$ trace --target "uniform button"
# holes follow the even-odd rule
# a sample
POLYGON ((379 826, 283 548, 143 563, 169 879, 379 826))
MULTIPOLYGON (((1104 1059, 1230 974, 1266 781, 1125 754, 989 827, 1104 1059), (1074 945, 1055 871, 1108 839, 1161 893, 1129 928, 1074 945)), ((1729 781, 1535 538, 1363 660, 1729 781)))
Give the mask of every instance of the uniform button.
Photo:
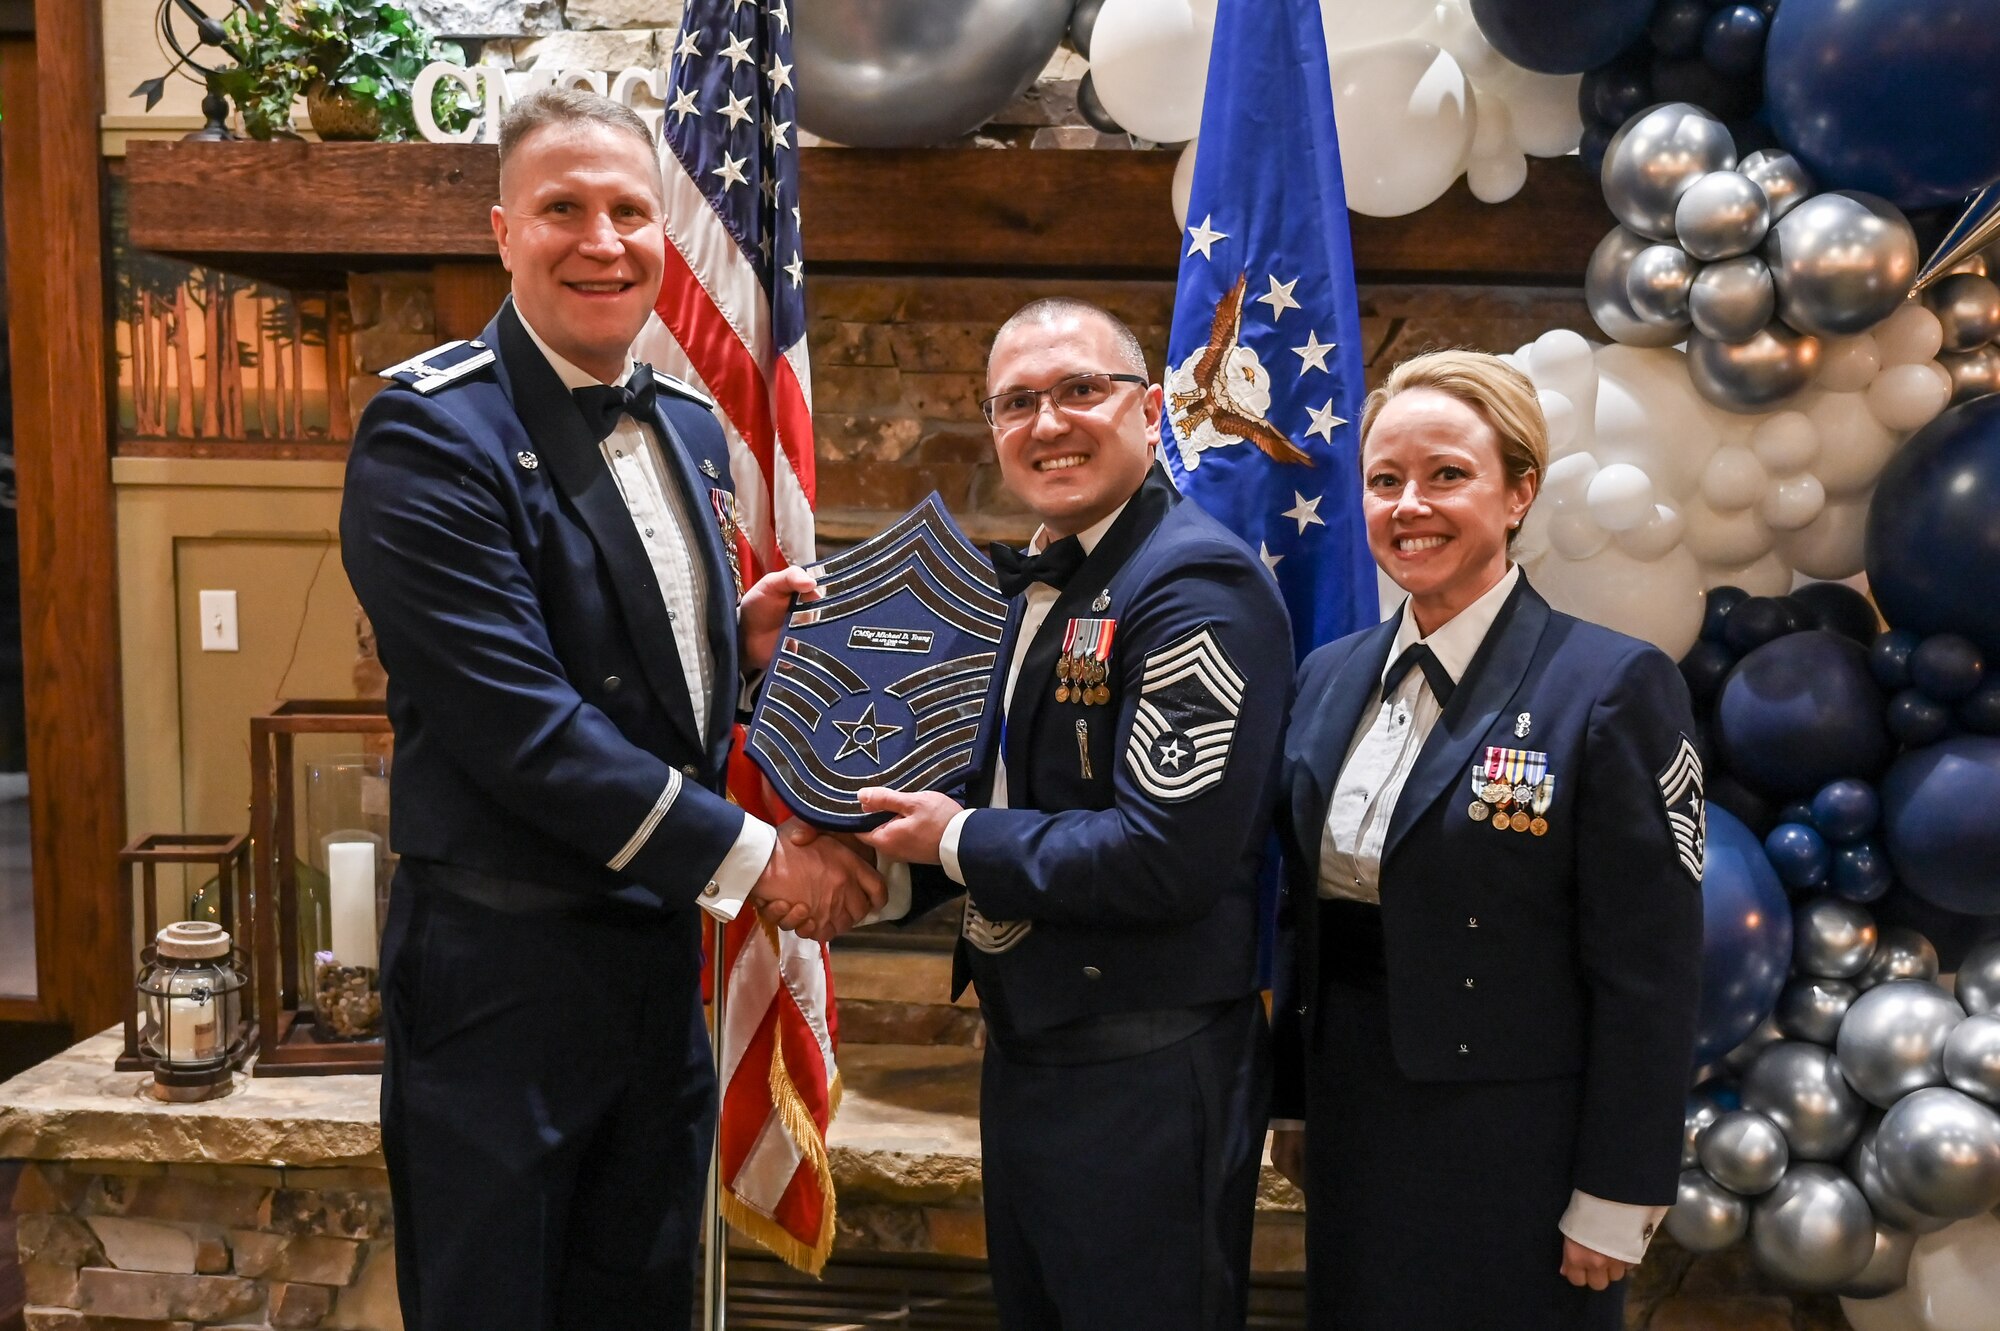
POLYGON ((676 622, 678 617, 677 611, 672 610, 667 611, 667 617, 670 622, 676 622))
POLYGON ((606 691, 616 691, 621 685, 622 681, 619 676, 611 675, 605 678, 603 682, 603 686, 606 691))
POLYGON ((711 881, 706 884, 703 890, 704 896, 713 898, 719 894, 719 888, 717 882, 711 881))
POLYGON ((681 769, 684 776, 692 778, 698 776, 698 770, 696 766, 692 764, 685 764, 681 769))
POLYGON ((626 454, 621 450, 615 450, 615 457, 621 458, 626 454))
POLYGON ((1466 977, 1464 980, 1464 988, 1469 990, 1475 988, 1475 983, 1473 977, 1466 977))
POLYGON ((644 529, 644 535, 649 538, 653 537, 655 533, 653 528, 644 529))
POLYGON ((1096 966, 1085 966, 1082 972, 1086 979, 1095 980, 1101 978, 1101 971, 1096 966))
POLYGON ((1469 1045, 1461 1042, 1457 1047, 1458 1054, 1462 1056, 1469 1056, 1469 1045))
POLYGON ((1642 1238, 1649 1241, 1655 1231, 1655 1226, 1651 1223, 1647 1223, 1642 1230, 1642 1238))
POLYGON ((1479 925, 1477 917, 1468 917, 1466 928, 1470 929, 1477 929, 1479 925))

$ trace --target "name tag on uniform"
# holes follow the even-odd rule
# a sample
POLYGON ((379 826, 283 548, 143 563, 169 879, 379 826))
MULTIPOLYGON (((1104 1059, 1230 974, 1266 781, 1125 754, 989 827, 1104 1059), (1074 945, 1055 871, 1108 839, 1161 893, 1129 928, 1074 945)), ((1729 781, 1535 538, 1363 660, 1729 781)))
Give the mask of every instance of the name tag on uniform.
POLYGON ((1545 816, 1554 796, 1555 776, 1548 771, 1548 755, 1544 752, 1489 745, 1483 759, 1474 762, 1471 774, 1471 787, 1476 797, 1467 808, 1468 816, 1475 822, 1489 821, 1496 830, 1532 832, 1536 836, 1545 836, 1550 828, 1545 816))

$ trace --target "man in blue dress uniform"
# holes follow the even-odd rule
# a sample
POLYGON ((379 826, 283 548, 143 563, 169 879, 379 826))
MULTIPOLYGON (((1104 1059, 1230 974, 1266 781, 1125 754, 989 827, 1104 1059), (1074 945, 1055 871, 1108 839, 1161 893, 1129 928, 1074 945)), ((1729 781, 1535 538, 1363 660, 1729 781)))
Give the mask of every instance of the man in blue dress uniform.
POLYGON ((1257 989, 1258 880, 1293 669, 1288 622, 1270 573, 1239 540, 1175 492, 1155 463, 1163 398, 1129 329, 1105 311, 1075 300, 1031 304, 1003 325, 991 353, 985 404, 1004 483, 1043 523, 1028 553, 995 551, 1016 631, 996 745, 968 808, 941 794, 864 790, 862 804, 897 816, 863 838, 882 854, 918 866, 910 889, 917 910, 962 891, 967 895, 954 984, 976 983, 989 1035, 983 1070, 981 1118, 988 1256, 1003 1327, 1240 1328, 1245 1320, 1251 1227, 1267 1096, 1268 1033, 1257 989))
POLYGON ((733 917, 747 899, 769 920, 826 937, 880 900, 880 879, 840 843, 750 819, 721 794, 741 667, 769 659, 792 591, 811 588, 803 573, 774 573, 738 600, 729 539, 736 516, 725 442, 706 397, 627 355, 660 289, 665 247, 660 172, 645 125, 625 107, 589 94, 545 90, 514 106, 501 129, 501 198, 492 221, 513 296, 478 340, 441 347, 394 369, 355 433, 342 516, 343 560, 379 640, 396 740, 392 840, 400 859, 382 951, 387 1042, 382 1109, 404 1318, 411 1331, 593 1331, 687 1325, 716 1093, 699 994, 703 920, 733 917))

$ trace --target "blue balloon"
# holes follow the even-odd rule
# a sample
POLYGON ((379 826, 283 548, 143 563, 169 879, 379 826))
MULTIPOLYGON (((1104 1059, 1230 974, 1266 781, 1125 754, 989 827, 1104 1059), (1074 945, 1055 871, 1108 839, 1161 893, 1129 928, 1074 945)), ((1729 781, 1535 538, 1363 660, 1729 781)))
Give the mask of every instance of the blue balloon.
POLYGON ((1804 584, 1790 593, 1790 600, 1804 603, 1812 612, 1815 621, 1809 626, 1828 629, 1853 638, 1865 646, 1871 645, 1881 628, 1873 605, 1864 594, 1842 583, 1821 581, 1804 584))
POLYGON ((1840 844, 1858 841, 1874 830, 1880 817, 1880 802, 1875 792, 1867 783, 1851 779, 1831 782, 1814 795, 1810 808, 1813 826, 1829 841, 1840 844))
POLYGON ((1794 626, 1791 610, 1779 597, 1752 597, 1739 604, 1728 613, 1723 629, 1723 643, 1740 655, 1746 654, 1792 631, 1794 626))
POLYGON ((1774 804, 1738 781, 1725 770, 1717 770, 1707 777, 1706 786, 1709 809, 1723 808, 1760 834, 1779 821, 1786 821, 1777 812, 1774 804))
POLYGON ((1950 733, 1952 713, 1948 707, 1913 687, 1900 691, 1889 702, 1885 716, 1887 729, 1900 744, 1912 748, 1930 745, 1944 738, 1950 733))
MULTIPOLYGON (((1915 434, 1886 464, 1870 507, 1866 533, 1866 565, 1870 586, 1889 624, 1925 635, 1955 631, 1973 640, 1987 656, 2000 657, 2000 393, 1973 400, 1947 410, 1915 434)), ((2000 79, 1993 95, 2000 100, 2000 79)))
POLYGON ((1941 703, 1954 703, 1968 697, 1978 689, 1984 675, 1984 660, 1979 648, 1967 638, 1955 633, 1941 633, 1925 638, 1911 656, 1910 671, 1913 683, 1929 697, 1941 703))
POLYGON ((1942 971, 1949 973, 1958 970, 1967 952, 1981 943, 2000 936, 2000 915, 1967 915, 1938 907, 1904 888, 1896 888, 1872 905, 1871 910, 1880 928, 1903 927, 1913 929, 1931 942, 1938 952, 1942 971))
POLYGON ((1546 74, 1578 74, 1609 62, 1645 31, 1653 11, 1653 0, 1471 0, 1473 18, 1491 46, 1515 63, 1546 74))
POLYGON ((1770 26, 1765 59, 1765 96, 1775 131, 1823 189, 1854 189, 1880 194, 1905 209, 1955 203, 2000 177, 2000 89, 1993 72, 2000 67, 2000 2, 1981 0, 1784 0, 1770 26))
POLYGON ((1710 15, 1707 0, 1661 0, 1648 23, 1646 33, 1649 44, 1658 52, 1673 59, 1693 56, 1701 48, 1704 28, 1710 15))
POLYGON ((1874 841, 1864 840, 1840 846, 1834 852, 1830 886, 1833 893, 1848 900, 1864 904, 1878 900, 1885 895, 1893 884, 1893 872, 1888 858, 1874 841))
POLYGON ((1699 705, 1704 705, 1714 698, 1737 661, 1737 655, 1720 642, 1697 641, 1678 665, 1693 700, 1699 705))
POLYGON ((1910 661, 1915 649, 1922 641, 1922 636, 1909 629, 1893 629, 1882 633, 1871 643, 1869 659, 1870 668, 1878 683, 1886 690, 1896 692, 1911 686, 1910 661))
POLYGON ((1892 744, 1883 720, 1884 698, 1867 665, 1867 652, 1852 640, 1823 629, 1780 637, 1746 656, 1722 687, 1714 717, 1718 749, 1729 771, 1751 788, 1773 798, 1809 797, 1829 782, 1846 776, 1872 780, 1892 757, 1892 744))
POLYGON ((1792 919, 1787 897, 1757 837, 1731 814, 1711 803, 1707 811, 1706 861, 1702 885, 1704 920, 1701 998, 1697 1026, 1696 1065, 1708 1063, 1742 1043, 1772 1011, 1789 974, 1792 946, 1792 919))
POLYGON ((1798 891, 1816 887, 1825 882, 1832 867, 1832 854, 1824 839, 1811 826, 1796 822, 1784 822, 1775 827, 1765 838, 1765 850, 1780 879, 1787 888, 1798 891))
POLYGON ((1701 640, 1723 643, 1728 617, 1735 608, 1750 598, 1749 593, 1740 588, 1726 585, 1710 589, 1706 595, 1704 614, 1700 635, 1701 640))
POLYGON ((1702 57, 1709 66, 1723 74, 1739 77, 1753 74, 1759 67, 1767 35, 1767 21, 1761 11, 1748 5, 1739 4, 1720 9, 1708 18, 1701 42, 1702 57))
POLYGON ((1806 801, 1796 800, 1783 805, 1776 814, 1776 822, 1781 823, 1796 823, 1814 826, 1811 804, 1806 801))
POLYGON ((1972 696, 1959 704, 1954 715, 1961 726, 1975 733, 1985 735, 2000 735, 2000 676, 1988 679, 1972 696))
POLYGON ((1881 785, 1886 845, 1898 879, 1912 892, 1937 906, 1963 914, 1980 915, 2000 913, 2000 757, 2000 737, 1958 736, 1905 754, 1891 768, 1881 785))

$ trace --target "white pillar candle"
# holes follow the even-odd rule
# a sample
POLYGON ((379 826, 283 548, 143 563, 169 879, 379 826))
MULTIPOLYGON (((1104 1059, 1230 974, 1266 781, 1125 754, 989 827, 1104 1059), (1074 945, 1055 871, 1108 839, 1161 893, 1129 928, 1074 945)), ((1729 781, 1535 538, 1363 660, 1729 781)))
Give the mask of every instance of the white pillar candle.
POLYGON ((213 1058, 218 1052, 217 1002, 204 994, 199 998, 191 996, 175 996, 168 999, 167 1054, 175 1063, 213 1058))
POLYGON ((329 842, 326 847, 328 870, 331 949, 340 965, 373 967, 378 964, 378 943, 376 923, 376 847, 371 841, 329 842))

